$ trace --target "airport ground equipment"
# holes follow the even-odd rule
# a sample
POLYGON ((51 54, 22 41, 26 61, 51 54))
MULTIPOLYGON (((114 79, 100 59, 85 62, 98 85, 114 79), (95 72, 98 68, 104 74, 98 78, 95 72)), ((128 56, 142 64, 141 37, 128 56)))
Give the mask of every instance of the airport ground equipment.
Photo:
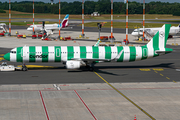
POLYGON ((5 62, 3 62, 0 66, 0 71, 15 71, 15 67, 13 65, 9 65, 5 62))
POLYGON ((9 31, 7 28, 5 23, 0 23, 0 28, 5 32, 3 33, 8 33, 9 31))
POLYGON ((4 55, 4 59, 5 59, 12 62, 22 62, 25 68, 25 63, 30 62, 61 62, 66 64, 66 68, 71 69, 77 69, 81 67, 82 66, 87 66, 88 68, 92 68, 95 63, 105 62, 109 62, 113 61, 118 62, 130 62, 135 61, 142 60, 170 53, 174 50, 170 48, 166 48, 166 43, 167 41, 170 28, 171 24, 165 24, 147 44, 143 46, 136 46, 138 47, 132 46, 30 46, 18 47, 13 49, 8 53, 4 55))
POLYGON ((0 23, 0 29, 4 30, 0 33, 0 35, 1 37, 7 35, 9 35, 9 30, 7 28, 5 23, 0 23))
POLYGON ((11 71, 22 70, 22 68, 20 67, 16 67, 13 65, 8 65, 7 62, 2 62, 2 64, 0 66, 0 71, 11 71))
POLYGON ((32 39, 36 39, 37 37, 37 35, 32 35, 32 39))
POLYGON ((5 35, 2 31, 2 33, 0 33, 0 37, 1 37, 5 35))

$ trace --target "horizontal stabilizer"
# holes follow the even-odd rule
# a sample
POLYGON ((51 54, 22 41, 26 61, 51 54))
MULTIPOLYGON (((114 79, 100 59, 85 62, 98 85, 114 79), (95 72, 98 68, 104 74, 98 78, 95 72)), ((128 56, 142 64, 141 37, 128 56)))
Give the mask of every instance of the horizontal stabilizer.
POLYGON ((171 51, 162 51, 158 50, 154 52, 157 54, 163 54, 173 52, 171 51))

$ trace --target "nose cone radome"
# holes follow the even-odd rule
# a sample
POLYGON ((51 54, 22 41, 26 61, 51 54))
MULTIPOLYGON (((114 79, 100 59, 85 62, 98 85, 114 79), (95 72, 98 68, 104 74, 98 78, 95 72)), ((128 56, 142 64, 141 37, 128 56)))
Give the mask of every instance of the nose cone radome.
POLYGON ((10 53, 8 53, 4 55, 4 59, 8 61, 10 61, 10 53))

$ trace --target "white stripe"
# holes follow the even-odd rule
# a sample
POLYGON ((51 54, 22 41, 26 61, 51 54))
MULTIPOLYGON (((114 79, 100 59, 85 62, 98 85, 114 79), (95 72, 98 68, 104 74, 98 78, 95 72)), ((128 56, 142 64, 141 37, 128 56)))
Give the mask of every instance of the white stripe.
POLYGON ((117 47, 113 46, 115 47, 111 47, 111 53, 112 51, 111 55, 111 59, 114 59, 117 55, 118 54, 117 51, 117 47))
POLYGON ((99 49, 99 59, 105 59, 105 47, 104 46, 100 46, 99 49))
POLYGON ((49 54, 48 58, 48 62, 54 62, 55 60, 55 52, 54 48, 55 50, 54 46, 48 46, 48 53, 49 51, 48 56, 49 54))
POLYGON ((142 56, 142 48, 140 47, 136 47, 136 61, 139 60, 141 60, 142 56))
POLYGON ((61 46, 61 53, 62 51, 61 57, 62 62, 63 61, 67 61, 67 46, 61 46))
POLYGON ((87 50, 86 58, 88 59, 92 59, 93 54, 92 53, 92 46, 86 46, 86 52, 87 50))
POLYGON ((130 51, 129 46, 123 46, 124 51, 124 55, 123 62, 128 61, 129 61, 130 57, 130 51))
MULTIPOLYGON (((36 54, 37 55, 41 55, 42 53, 42 46, 36 46, 36 50, 35 48, 36 52, 35 50, 36 54)), ((36 62, 42 62, 42 58, 40 58, 36 57, 36 62)))
POLYGON ((154 52, 153 43, 153 39, 147 44, 148 52, 148 58, 150 58, 154 56, 154 52))
POLYGON ((161 33, 165 33, 165 31, 164 32, 165 27, 164 29, 165 25, 162 29, 161 27, 161 30, 159 32, 159 47, 160 51, 165 51, 164 44, 165 44, 165 34, 164 35, 164 36, 160 35, 161 33))
POLYGON ((15 48, 10 51, 16 51, 16 53, 10 53, 10 61, 15 62, 16 62, 16 60, 17 48, 15 48))
MULTIPOLYGON (((29 62, 29 46, 24 47, 22 49, 24 50, 21 52, 23 52, 22 58, 23 56, 23 62, 29 62)), ((22 54, 22 53, 21 53, 21 54, 22 54)))
POLYGON ((80 58, 80 47, 78 46, 74 46, 74 58, 80 58))

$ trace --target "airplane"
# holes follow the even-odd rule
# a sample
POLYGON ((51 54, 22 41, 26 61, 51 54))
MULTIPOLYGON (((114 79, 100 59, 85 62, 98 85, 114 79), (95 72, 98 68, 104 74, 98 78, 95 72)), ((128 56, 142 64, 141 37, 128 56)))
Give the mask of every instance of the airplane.
MULTIPOLYGON (((152 37, 159 31, 160 27, 156 28, 145 28, 145 34, 146 32, 152 37)), ((173 26, 170 28, 169 36, 171 36, 175 35, 180 32, 180 23, 177 27, 173 26)), ((140 38, 139 37, 143 36, 143 28, 138 28, 140 29, 135 29, 131 34, 132 36, 136 37, 140 38)))
POLYGON ((69 18, 69 14, 67 14, 63 20, 60 25, 58 24, 45 24, 45 25, 43 30, 43 25, 41 24, 32 25, 27 28, 28 31, 32 31, 33 33, 33 28, 34 26, 34 31, 39 33, 44 31, 44 30, 48 33, 53 34, 54 29, 55 30, 59 30, 59 26, 60 28, 61 29, 69 26, 68 23, 69 18))
POLYGON ((162 26, 162 27, 151 40, 150 42, 143 46, 136 47, 134 46, 97 46, 98 44, 95 46, 30 46, 18 47, 13 49, 8 53, 4 55, 4 59, 8 61, 15 62, 21 62, 23 63, 22 68, 23 71, 27 71, 27 67, 26 67, 25 63, 40 62, 44 63, 45 62, 58 62, 56 63, 62 62, 65 64, 67 69, 78 69, 82 66, 86 66, 92 70, 93 70, 93 68, 94 64, 102 62, 108 62, 112 61, 121 62, 128 62, 142 60, 162 55, 169 53, 173 51, 174 50, 170 48, 166 48, 166 44, 168 37, 169 31, 171 26, 170 24, 166 24, 162 26))

